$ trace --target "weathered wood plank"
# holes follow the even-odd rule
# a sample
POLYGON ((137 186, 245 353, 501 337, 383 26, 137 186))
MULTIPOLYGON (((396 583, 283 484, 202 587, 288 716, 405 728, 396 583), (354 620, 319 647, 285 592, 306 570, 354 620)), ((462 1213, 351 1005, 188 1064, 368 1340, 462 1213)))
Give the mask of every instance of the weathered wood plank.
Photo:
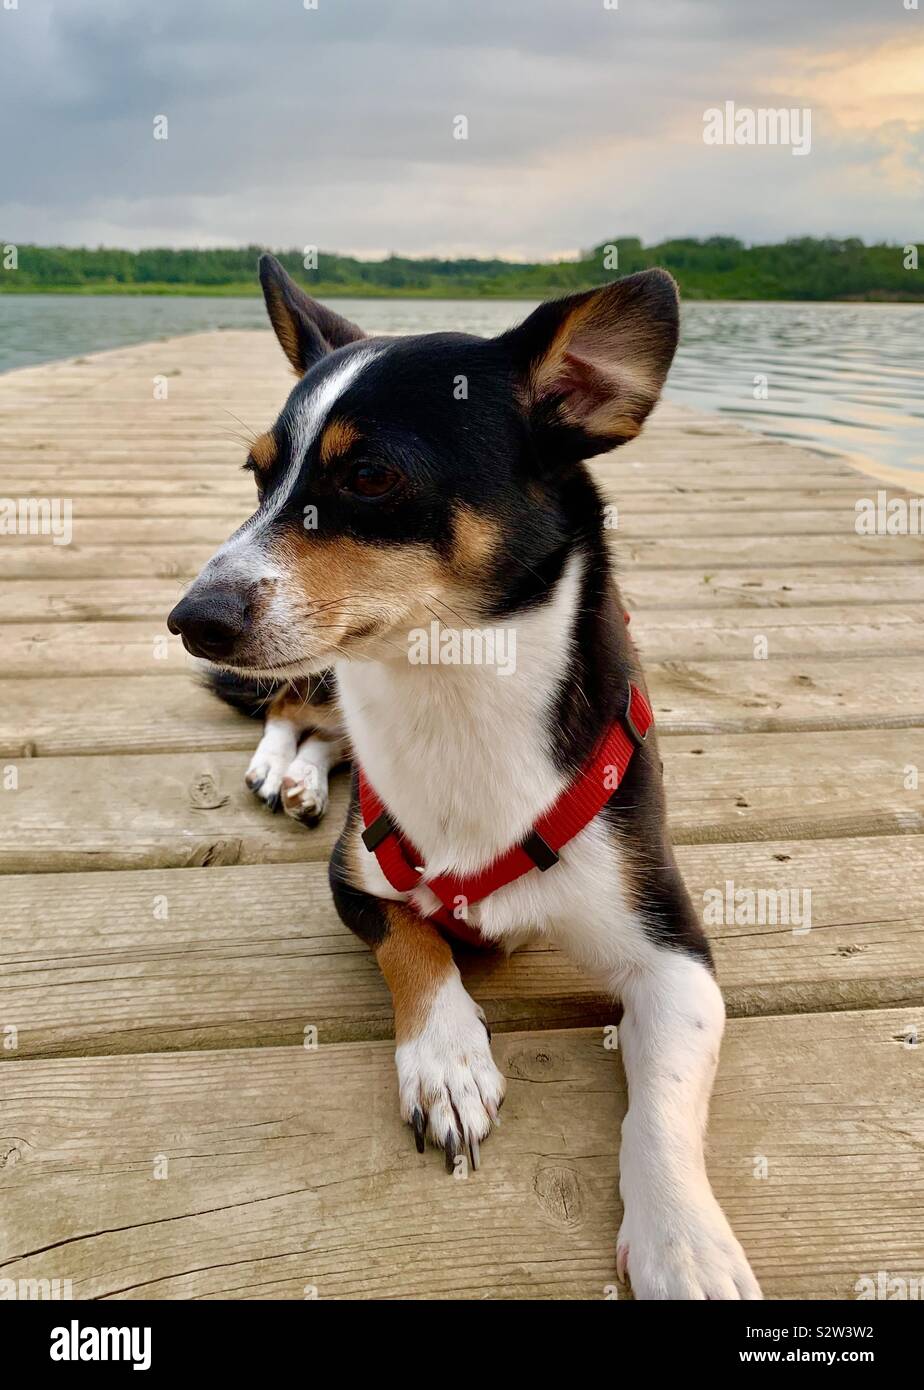
MULTIPOLYGON (((89 757, 29 758, 14 763, 19 789, 0 797, 0 872, 56 872, 77 869, 141 868, 327 860, 345 814, 347 791, 345 774, 333 778, 331 809, 320 827, 312 832, 281 814, 274 815, 244 787, 243 778, 253 748, 215 754, 196 752, 89 757)), ((240 722, 246 739, 255 747, 258 729, 240 722)), ((228 720, 239 721, 229 710, 228 720)))
POLYGON ((243 488, 239 467, 246 454, 242 453, 225 467, 211 472, 188 470, 178 472, 168 464, 135 466, 130 463, 104 474, 99 469, 79 471, 74 465, 52 465, 43 461, 0 465, 0 477, 5 496, 64 496, 74 499, 93 498, 118 484, 119 496, 125 498, 126 507, 136 507, 139 499, 151 497, 167 500, 217 499, 220 506, 239 505, 248 510, 254 495, 252 484, 243 488))
POLYGON ((788 568, 782 567, 761 570, 725 568, 719 559, 699 574, 694 570, 627 570, 620 579, 620 589, 632 612, 639 608, 679 611, 722 608, 854 604, 905 604, 919 602, 924 596, 924 567, 915 565, 852 565, 848 567, 788 568))
MULTIPOLYGON (((772 661, 782 658, 889 656, 920 656, 924 651, 924 605, 875 605, 858 603, 830 606, 739 608, 673 612, 667 610, 635 609, 631 631, 647 669, 650 664, 671 661, 753 660, 764 639, 772 661)), ((734 684, 739 673, 727 677, 734 684)))
MULTIPOLYGON (((696 517, 709 518, 719 511, 724 515, 716 523, 724 528, 735 516, 743 527, 752 516, 767 517, 770 525, 773 518, 804 518, 808 526, 808 514, 814 511, 828 514, 839 531, 845 525, 852 530, 856 520, 856 502, 859 496, 875 496, 876 488, 887 486, 870 477, 859 476, 849 471, 846 475, 833 480, 824 487, 806 488, 767 487, 756 500, 750 480, 744 487, 712 489, 708 478, 691 479, 673 484, 668 482, 627 492, 623 489, 614 489, 613 494, 617 504, 617 527, 641 517, 654 522, 659 515, 683 515, 697 525, 696 517)), ((888 485, 888 495, 908 496, 903 489, 888 485)))
MULTIPOLYGON (((18 1028, 18 1048, 6 1058, 300 1044, 310 1023, 324 1043, 389 1038, 393 1032, 390 997, 370 952, 340 923, 333 908, 323 863, 7 877, 2 884, 4 929, 0 953, 1 1022, 18 1028)), ((916 1004, 924 995, 924 839, 881 839, 682 846, 678 855, 694 904, 704 913, 709 893, 727 894, 726 886, 788 894, 749 923, 708 923, 729 1015, 772 1014, 916 1004), (902 892, 895 892, 895 862, 902 863, 902 892)), ((497 952, 459 952, 464 977, 495 1030, 580 1026, 609 1020, 613 1006, 597 984, 557 951, 538 942, 506 959, 497 952)))
POLYGON ((156 580, 177 578, 187 583, 194 578, 216 548, 211 544, 189 545, 137 545, 86 546, 75 541, 68 545, 55 545, 48 537, 43 545, 16 545, 0 549, 0 579, 32 581, 70 576, 72 580, 106 578, 117 582, 124 578, 140 579, 147 575, 156 580))
POLYGON ((258 725, 246 720, 202 689, 192 675, 143 675, 130 678, 84 676, 63 680, 54 676, 34 680, 0 681, 0 753, 16 755, 17 749, 29 748, 36 754, 118 751, 122 749, 166 750, 173 748, 245 748, 256 744, 258 725))
MULTIPOLYGON (((647 669, 651 698, 658 727, 666 734, 690 733, 776 732, 872 727, 911 727, 924 723, 924 692, 920 692, 922 662, 918 656, 878 658, 872 671, 865 661, 769 656, 736 666, 731 674, 726 662, 684 662, 650 663, 647 669)), ((756 648, 752 640, 752 652, 773 651, 768 633, 765 647, 756 648)))
MULTIPOLYGON (((304 1297, 308 1285, 322 1298, 603 1298, 614 1281, 615 1235, 619 1225, 617 1134, 626 1103, 619 1062, 596 1030, 498 1035, 494 1049, 509 1086, 503 1126, 483 1149, 481 1171, 461 1182, 447 1178, 435 1153, 418 1156, 397 1115, 391 1046, 377 1043, 24 1062, 0 1068, 6 1161, 0 1172, 5 1211, 0 1268, 5 1278, 71 1278, 75 1298, 304 1297)), ((911 1009, 732 1021, 727 1032, 713 1101, 708 1162, 714 1186, 769 1297, 847 1298, 864 1273, 918 1276, 924 1237, 921 1083, 920 1011, 911 1009)))
POLYGON ((88 674, 107 675, 189 674, 190 660, 179 638, 168 634, 162 621, 116 621, 106 622, 48 622, 0 624, 0 645, 4 676, 8 678, 46 677, 55 672, 71 677, 88 674))
MULTIPOLYGON (((120 868, 192 867, 197 865, 326 860, 345 808, 345 775, 333 779, 331 810, 319 828, 311 832, 280 815, 274 817, 242 786, 251 748, 238 751, 30 758, 6 764, 17 769, 18 790, 0 795, 0 872, 23 873, 120 868)), ((662 741, 672 835, 677 843, 712 843, 921 834, 924 827, 919 791, 909 789, 914 769, 924 766, 924 731, 898 729, 766 735, 679 736, 662 741)))
POLYGON ((787 566, 839 566, 850 568, 871 564, 880 566, 924 561, 924 536, 858 536, 851 526, 840 534, 791 534, 784 536, 752 533, 716 535, 635 538, 619 533, 615 548, 621 563, 634 573, 654 569, 676 570, 686 568, 709 571, 739 568, 769 569, 787 566))
POLYGON ((64 622, 145 620, 165 624, 166 616, 187 588, 185 581, 178 579, 150 579, 74 580, 65 579, 0 581, 0 608, 5 622, 59 621, 64 622))
MULTIPOLYGON (((242 478, 234 473, 227 489, 221 489, 214 485, 194 492, 191 488, 173 488, 168 492, 133 490, 127 485, 115 495, 110 492, 83 492, 73 498, 74 516, 104 526, 133 525, 146 521, 156 522, 158 526, 181 525, 211 525, 210 537, 220 536, 224 523, 239 524, 254 507, 254 490, 250 478, 242 478)), ((829 503, 815 507, 815 502, 804 500, 804 513, 814 509, 823 516, 841 517, 841 510, 829 503)), ((38 492, 32 480, 32 491, 38 492)))
MULTIPOLYGON (((920 657, 878 657, 874 669, 856 660, 775 657, 737 664, 730 680, 728 662, 651 662, 647 673, 656 721, 663 734, 758 732, 871 728, 903 728, 924 723, 924 693, 920 657)), ((243 749, 256 744, 255 726, 220 704, 191 675, 146 673, 132 676, 82 675, 0 679, 0 755, 20 756, 26 748, 41 756, 120 752, 143 749, 150 751, 243 749)), ((151 633, 150 668, 166 659, 158 657, 151 633)))
MULTIPOLYGON (((211 551, 224 541, 254 509, 255 497, 248 496, 249 505, 233 509, 228 503, 220 513, 211 502, 212 510, 204 515, 196 512, 182 516, 164 516, 150 515, 146 506, 137 509, 140 514, 131 515, 131 508, 125 508, 125 515, 99 517, 88 514, 78 501, 73 505, 71 526, 73 538, 70 549, 77 553, 86 548, 96 551, 106 549, 117 551, 133 546, 157 549, 167 559, 175 548, 206 547, 211 551)), ((13 549, 39 550, 49 548, 49 538, 40 534, 21 534, 4 538, 4 546, 13 549)), ((817 512, 810 515, 824 518, 827 513, 817 512)))

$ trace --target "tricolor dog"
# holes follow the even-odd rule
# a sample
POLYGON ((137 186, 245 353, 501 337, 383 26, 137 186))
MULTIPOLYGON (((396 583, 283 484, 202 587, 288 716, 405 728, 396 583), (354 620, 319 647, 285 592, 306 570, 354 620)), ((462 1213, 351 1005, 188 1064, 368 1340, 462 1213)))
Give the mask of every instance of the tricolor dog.
POLYGON ((427 1137, 452 1160, 466 1150, 474 1164, 505 1096, 483 1012, 464 987, 451 948, 456 936, 511 950, 531 937, 554 942, 600 979, 624 1009, 618 1037, 630 1093, 621 1139, 620 1188, 624 1209, 616 1262, 639 1298, 757 1299, 761 1290, 708 1182, 702 1145, 725 1016, 707 941, 678 872, 668 835, 659 758, 643 681, 605 544, 603 503, 583 461, 635 437, 659 395, 677 343, 679 303, 671 276, 655 269, 539 306, 521 325, 491 340, 455 333, 377 339, 306 296, 271 256, 261 260, 261 278, 272 326, 299 379, 273 427, 253 444, 247 464, 257 482, 258 508, 208 563, 168 619, 190 652, 213 663, 217 693, 267 720, 246 782, 265 801, 312 825, 326 810, 328 769, 348 756, 353 760, 351 807, 329 869, 336 910, 373 951, 393 996, 400 1109, 422 1151, 427 1137), (438 630, 515 635, 515 661, 502 674, 491 661, 410 660, 411 637, 438 630))

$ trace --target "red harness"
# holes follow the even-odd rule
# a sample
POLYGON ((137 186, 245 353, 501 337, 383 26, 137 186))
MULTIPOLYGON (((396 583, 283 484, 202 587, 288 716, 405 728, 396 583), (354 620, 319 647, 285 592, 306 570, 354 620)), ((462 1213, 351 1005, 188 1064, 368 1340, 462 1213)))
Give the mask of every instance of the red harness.
MULTIPOLYGON (((621 783, 636 747, 642 745, 654 718, 649 703, 640 689, 629 682, 625 711, 600 740, 581 772, 547 812, 539 818, 527 836, 479 872, 464 878, 447 873, 425 882, 442 904, 428 919, 470 944, 485 944, 481 935, 464 921, 464 913, 471 906, 534 869, 545 872, 559 862, 559 851, 594 819, 621 783)), ((361 836, 367 850, 374 853, 389 884, 400 893, 410 892, 426 879, 420 855, 398 827, 359 766, 358 771, 359 799, 364 829, 361 836)))

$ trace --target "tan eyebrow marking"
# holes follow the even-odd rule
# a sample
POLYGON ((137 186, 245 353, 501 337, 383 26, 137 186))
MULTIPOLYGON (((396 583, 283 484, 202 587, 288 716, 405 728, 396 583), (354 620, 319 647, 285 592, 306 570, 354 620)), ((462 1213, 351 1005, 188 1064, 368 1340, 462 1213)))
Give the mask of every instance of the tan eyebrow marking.
POLYGON ((327 424, 323 432, 320 444, 320 460, 323 465, 328 465, 336 458, 343 455, 354 445, 359 442, 360 436, 359 431, 351 422, 341 419, 335 419, 327 424))
POLYGON ((274 435, 269 431, 256 438, 250 448, 250 458, 257 469, 262 472, 268 470, 275 462, 278 456, 278 448, 274 435))

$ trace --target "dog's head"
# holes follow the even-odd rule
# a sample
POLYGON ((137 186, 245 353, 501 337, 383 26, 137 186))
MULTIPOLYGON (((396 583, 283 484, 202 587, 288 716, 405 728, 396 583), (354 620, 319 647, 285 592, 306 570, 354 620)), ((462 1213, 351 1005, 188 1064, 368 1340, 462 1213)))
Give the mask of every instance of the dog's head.
POLYGON ((272 326, 299 379, 274 426, 253 443, 246 465, 255 476, 259 508, 210 560, 167 620, 192 653, 241 671, 293 677, 322 669, 340 658, 405 654, 407 631, 435 619, 452 626, 473 626, 542 601, 580 536, 600 520, 589 513, 581 460, 634 438, 658 397, 677 343, 678 307, 674 281, 657 269, 540 306, 518 327, 492 340, 454 333, 376 339, 304 294, 273 257, 263 256, 259 271, 272 326))

